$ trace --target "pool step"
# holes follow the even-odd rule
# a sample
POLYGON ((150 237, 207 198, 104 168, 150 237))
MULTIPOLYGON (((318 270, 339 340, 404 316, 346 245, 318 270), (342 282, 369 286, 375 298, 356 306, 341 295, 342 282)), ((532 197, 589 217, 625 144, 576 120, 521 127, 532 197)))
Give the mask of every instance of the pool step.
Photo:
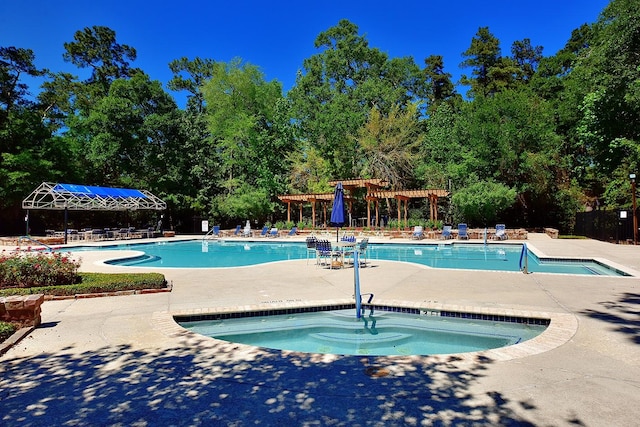
POLYGON ((369 333, 359 334, 354 334, 352 330, 347 333, 336 332, 330 333, 315 333, 309 334, 310 338, 325 342, 348 343, 358 342, 385 343, 389 343, 403 341, 411 338, 411 334, 397 333, 379 333, 375 335, 369 333))

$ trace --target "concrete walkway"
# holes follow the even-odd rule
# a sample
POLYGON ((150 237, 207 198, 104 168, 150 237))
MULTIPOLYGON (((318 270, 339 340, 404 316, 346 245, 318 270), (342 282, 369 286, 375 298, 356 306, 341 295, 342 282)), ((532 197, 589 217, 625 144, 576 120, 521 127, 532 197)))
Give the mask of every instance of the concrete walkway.
MULTIPOLYGON (((399 302, 427 307, 458 308, 467 311, 544 315, 552 320, 551 329, 532 341, 501 350, 460 355, 421 357, 338 356, 269 351, 242 345, 225 343, 186 332, 172 321, 171 314, 209 312, 229 307, 248 309, 353 301, 353 270, 325 270, 303 260, 242 268, 216 269, 167 269, 162 271, 174 285, 171 293, 50 301, 43 305, 43 325, 0 358, 0 420, 4 426, 55 425, 306 425, 360 426, 418 425, 543 425, 636 426, 640 415, 640 273, 635 277, 598 277, 432 269, 410 264, 376 261, 360 271, 363 292, 374 292, 376 302, 399 302)), ((540 255, 606 259, 610 263, 631 272, 640 271, 640 247, 609 244, 590 240, 553 240, 542 234, 529 234, 528 245, 540 255)), ((131 269, 104 265, 105 252, 83 252, 83 271, 127 271, 131 269)))

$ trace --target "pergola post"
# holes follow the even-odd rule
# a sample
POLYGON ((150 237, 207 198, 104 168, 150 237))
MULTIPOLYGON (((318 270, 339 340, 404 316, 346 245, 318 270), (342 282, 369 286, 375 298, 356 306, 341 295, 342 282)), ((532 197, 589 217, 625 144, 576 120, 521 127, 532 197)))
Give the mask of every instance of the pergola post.
POLYGON ((289 202, 291 201, 287 202, 287 222, 290 222, 290 216, 291 206, 291 202, 289 202))
POLYGON ((299 223, 302 223, 303 219, 303 203, 300 203, 299 206, 299 223))
POLYGON ((323 210, 323 225, 326 225, 327 223, 327 204, 326 202, 322 202, 323 210))

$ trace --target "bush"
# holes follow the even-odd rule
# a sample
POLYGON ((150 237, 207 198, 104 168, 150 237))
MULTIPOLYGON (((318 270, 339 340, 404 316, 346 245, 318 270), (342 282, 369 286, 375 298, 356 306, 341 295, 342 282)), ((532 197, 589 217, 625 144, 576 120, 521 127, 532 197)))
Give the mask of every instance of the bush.
POLYGON ((79 283, 64 285, 24 288, 16 288, 0 289, 0 296, 17 295, 24 295, 41 293, 46 295, 61 296, 71 296, 81 294, 111 292, 132 290, 153 289, 164 289, 167 283, 163 274, 157 273, 118 273, 114 274, 106 273, 80 273, 80 279, 79 283))
POLYGON ((3 251, 0 255, 0 287, 13 287, 22 288, 41 287, 61 285, 77 283, 79 281, 78 270, 81 261, 72 259, 70 254, 56 253, 30 252, 8 252, 3 251))
POLYGON ((17 325, 11 323, 5 322, 0 321, 0 342, 4 341, 12 335, 18 329, 17 325))

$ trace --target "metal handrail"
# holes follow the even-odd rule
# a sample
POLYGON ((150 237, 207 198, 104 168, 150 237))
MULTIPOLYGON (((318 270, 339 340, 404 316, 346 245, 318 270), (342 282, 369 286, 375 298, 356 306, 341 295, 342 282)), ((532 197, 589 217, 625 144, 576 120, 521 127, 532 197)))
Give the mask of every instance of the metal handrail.
POLYGON ((21 246, 20 242, 23 240, 27 240, 35 243, 42 246, 46 247, 49 251, 53 252, 53 248, 44 243, 32 238, 28 236, 20 236, 18 239, 18 246, 21 246))
MULTIPOLYGON (((207 236, 212 235, 214 231, 214 229, 218 226, 213 226, 211 230, 206 233, 203 237, 203 241, 206 240, 207 236)), ((219 234, 219 229, 218 232, 219 234)))

